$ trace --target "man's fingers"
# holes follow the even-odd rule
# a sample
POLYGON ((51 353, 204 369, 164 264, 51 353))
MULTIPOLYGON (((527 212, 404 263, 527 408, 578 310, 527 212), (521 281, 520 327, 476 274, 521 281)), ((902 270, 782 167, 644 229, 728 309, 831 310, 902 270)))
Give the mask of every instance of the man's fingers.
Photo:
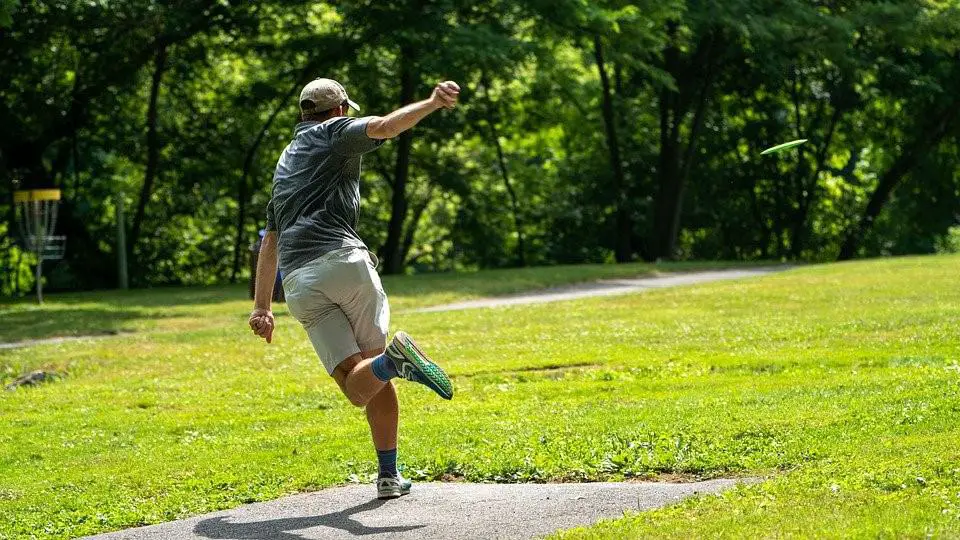
POLYGON ((437 87, 438 92, 442 94, 447 95, 454 97, 459 94, 459 88, 453 85, 448 85, 442 84, 437 87))
POLYGON ((270 321, 267 321, 257 334, 264 339, 268 342, 266 343, 271 343, 274 326, 270 321))
POLYGON ((436 86, 435 91, 436 96, 443 102, 445 107, 452 107, 456 102, 459 92, 459 86, 451 81, 447 81, 441 83, 436 86))
POLYGON ((272 313, 268 310, 255 309, 248 320, 249 325, 254 334, 267 340, 268 344, 272 341, 272 337, 274 326, 274 321, 272 313))
POLYGON ((439 99, 445 108, 453 108, 457 102, 458 94, 454 91, 448 88, 442 86, 438 86, 436 95, 439 99))
POLYGON ((438 91, 436 95, 439 100, 445 104, 449 104, 451 102, 456 102, 456 97, 446 93, 442 91, 438 91))
POLYGON ((259 337, 266 337, 268 330, 272 325, 269 321, 262 317, 258 317, 254 320, 251 320, 251 328, 255 334, 259 337))

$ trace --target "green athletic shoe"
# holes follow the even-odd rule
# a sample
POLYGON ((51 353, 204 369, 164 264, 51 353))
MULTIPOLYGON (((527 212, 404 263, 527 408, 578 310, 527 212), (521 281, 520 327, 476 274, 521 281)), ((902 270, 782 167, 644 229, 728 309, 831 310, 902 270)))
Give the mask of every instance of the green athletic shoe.
POLYGON ((398 331, 386 349, 386 355, 392 360, 399 375, 405 379, 425 385, 434 391, 443 398, 449 400, 453 398, 453 384, 443 370, 429 359, 417 345, 409 335, 402 331, 398 331))
POLYGON ((377 479, 377 483, 378 499, 392 499, 409 494, 413 483, 399 475, 397 476, 385 476, 377 479))

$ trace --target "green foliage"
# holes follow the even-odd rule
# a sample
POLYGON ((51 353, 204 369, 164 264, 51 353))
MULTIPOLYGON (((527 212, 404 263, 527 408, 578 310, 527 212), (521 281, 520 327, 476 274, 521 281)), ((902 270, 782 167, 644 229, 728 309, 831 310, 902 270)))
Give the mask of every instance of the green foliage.
MULTIPOLYGON (((409 308, 500 290, 562 281, 544 268, 471 273, 462 291, 455 276, 393 276, 384 284, 398 307, 395 323, 413 334, 452 374, 458 395, 449 404, 417 386, 398 383, 402 411, 426 411, 404 416, 399 458, 411 477, 434 480, 449 475, 471 480, 507 482, 741 476, 762 478, 759 484, 604 525, 597 533, 603 537, 763 536, 773 530, 805 537, 958 535, 957 425, 960 288, 956 255, 804 267, 757 279, 545 305, 440 313, 411 313, 409 308)), ((376 470, 365 418, 343 398, 318 363, 303 330, 280 308, 274 345, 259 343, 244 327, 249 304, 239 287, 70 294, 52 298, 47 311, 23 303, 3 313, 4 320, 44 314, 92 329, 105 325, 138 333, 0 352, 0 383, 38 367, 65 373, 62 381, 0 394, 0 515, 0 536, 71 537, 160 522, 365 478, 376 470)), ((558 269, 559 273, 584 277, 639 265, 558 269)))
POLYGON ((19 245, 13 241, 13 235, 8 234, 6 223, 0 223, 0 267, 6 270, 0 281, 0 294, 7 296, 21 296, 29 292, 35 283, 35 274, 32 268, 36 257, 31 253, 27 252, 19 245))
POLYGON ((0 0, 0 28, 9 28, 13 22, 13 16, 20 4, 19 0, 0 0))
MULTIPOLYGON (((50 286, 64 290, 112 286, 116 283, 115 200, 124 197, 128 233, 142 204, 142 234, 129 249, 133 285, 202 284, 245 278, 247 248, 261 227, 275 162, 297 120, 296 93, 307 79, 325 74, 342 80, 367 114, 385 114, 400 104, 401 57, 407 58, 417 98, 425 97, 436 80, 457 79, 464 88, 459 109, 432 116, 415 129, 401 230, 404 264, 409 272, 612 261, 622 218, 628 217, 633 258, 830 260, 860 222, 888 170, 906 164, 855 250, 862 255, 930 253, 960 211, 956 187, 958 123, 950 105, 960 77, 955 63, 960 44, 960 9, 954 3, 895 0, 819 4, 796 0, 682 1, 489 0, 412 2, 246 2, 188 3, 176 8, 143 0, 0 4, 0 13, 16 14, 0 38, 0 124, 0 215, 9 215, 9 191, 27 185, 58 185, 66 195, 59 228, 69 237, 66 261, 51 267, 50 286), (603 46, 623 172, 621 186, 610 162, 593 37, 603 46), (167 54, 157 96, 157 173, 151 190, 143 192, 148 157, 147 116, 158 50, 167 54), (791 153, 760 158, 759 148, 803 136, 812 142, 791 153), (679 225, 674 251, 661 253, 662 224, 675 214, 679 225), (676 206, 664 192, 683 180, 676 206)), ((382 251, 390 229, 398 144, 388 143, 365 161, 361 234, 373 250, 382 251)))
POLYGON ((952 226, 943 237, 937 240, 936 245, 936 249, 937 253, 950 254, 960 253, 960 226, 952 226))

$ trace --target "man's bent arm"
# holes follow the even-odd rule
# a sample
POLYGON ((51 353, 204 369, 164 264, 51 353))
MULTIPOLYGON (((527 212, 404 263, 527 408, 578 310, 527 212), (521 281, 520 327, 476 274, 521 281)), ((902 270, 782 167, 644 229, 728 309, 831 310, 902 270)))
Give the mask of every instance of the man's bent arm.
POLYGON ((255 309, 270 310, 277 270, 277 235, 276 231, 267 231, 262 241, 258 259, 255 290, 255 309))
POLYGON ((451 81, 438 84, 430 98, 407 105, 383 117, 374 117, 369 120, 366 127, 367 136, 373 139, 387 139, 395 137, 413 127, 421 120, 433 112, 441 108, 452 108, 456 103, 459 92, 459 87, 451 81))
POLYGON ((428 115, 441 107, 428 99, 405 106, 383 117, 375 117, 368 122, 366 130, 368 136, 373 139, 387 139, 395 137, 411 128, 428 115))

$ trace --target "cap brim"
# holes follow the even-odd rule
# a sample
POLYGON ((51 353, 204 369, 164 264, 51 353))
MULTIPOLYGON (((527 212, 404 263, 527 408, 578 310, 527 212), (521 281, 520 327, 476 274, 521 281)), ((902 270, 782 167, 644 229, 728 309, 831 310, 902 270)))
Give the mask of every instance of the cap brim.
POLYGON ((347 99, 347 103, 349 106, 351 108, 357 112, 360 112, 360 106, 355 102, 349 99, 347 99))

